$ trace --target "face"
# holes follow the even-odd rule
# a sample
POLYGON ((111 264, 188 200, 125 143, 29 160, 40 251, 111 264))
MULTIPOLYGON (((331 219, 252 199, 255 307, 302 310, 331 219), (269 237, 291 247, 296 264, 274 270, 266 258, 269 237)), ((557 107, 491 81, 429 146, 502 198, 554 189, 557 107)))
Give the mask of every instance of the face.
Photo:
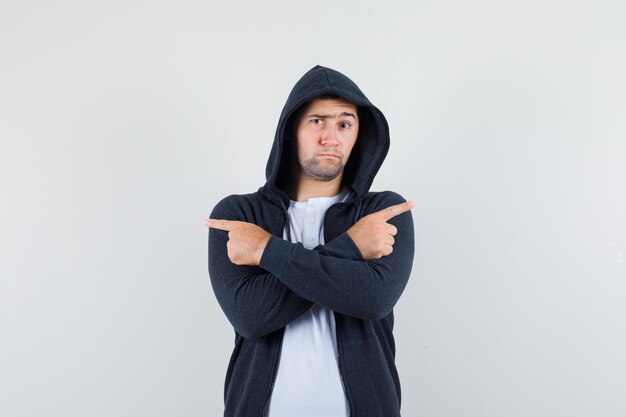
POLYGON ((332 180, 342 173, 357 139, 359 123, 356 106, 342 100, 329 98, 316 98, 311 101, 301 114, 296 123, 295 129, 297 157, 299 165, 304 175, 318 180, 327 181, 332 180))

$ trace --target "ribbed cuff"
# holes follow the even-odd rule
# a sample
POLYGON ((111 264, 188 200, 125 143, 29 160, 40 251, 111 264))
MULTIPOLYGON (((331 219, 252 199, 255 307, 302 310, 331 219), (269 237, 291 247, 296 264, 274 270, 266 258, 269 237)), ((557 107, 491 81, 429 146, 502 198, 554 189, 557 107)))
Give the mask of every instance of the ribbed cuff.
POLYGON ((344 232, 338 236, 326 245, 325 246, 330 249, 337 255, 345 259, 364 260, 358 247, 355 243, 346 232, 344 232))
POLYGON ((288 263, 295 245, 289 241, 273 236, 271 236, 267 244, 260 260, 259 266, 271 273, 278 276, 281 276, 288 263))

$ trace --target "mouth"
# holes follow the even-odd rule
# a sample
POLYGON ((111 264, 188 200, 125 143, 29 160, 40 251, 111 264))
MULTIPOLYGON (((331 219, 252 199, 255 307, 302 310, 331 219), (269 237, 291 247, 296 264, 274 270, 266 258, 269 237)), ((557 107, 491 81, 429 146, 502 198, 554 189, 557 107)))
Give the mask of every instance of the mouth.
POLYGON ((334 154, 319 154, 318 156, 322 157, 331 158, 339 158, 339 156, 334 154))

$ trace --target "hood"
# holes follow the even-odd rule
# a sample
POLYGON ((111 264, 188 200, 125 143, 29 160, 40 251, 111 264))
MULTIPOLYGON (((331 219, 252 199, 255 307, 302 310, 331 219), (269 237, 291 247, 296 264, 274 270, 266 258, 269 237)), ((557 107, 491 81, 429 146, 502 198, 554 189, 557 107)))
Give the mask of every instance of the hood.
POLYGON ((289 207, 289 197, 277 186, 277 179, 289 174, 289 166, 284 149, 285 132, 290 126, 299 108, 314 98, 326 94, 336 95, 357 106, 359 117, 359 131, 356 142, 344 170, 342 186, 347 187, 352 193, 347 201, 357 200, 363 197, 368 191, 387 154, 390 143, 388 124, 382 112, 371 103, 354 82, 340 72, 317 64, 301 77, 292 90, 288 97, 280 116, 273 143, 266 167, 266 184, 258 190, 269 199, 285 207, 289 207))

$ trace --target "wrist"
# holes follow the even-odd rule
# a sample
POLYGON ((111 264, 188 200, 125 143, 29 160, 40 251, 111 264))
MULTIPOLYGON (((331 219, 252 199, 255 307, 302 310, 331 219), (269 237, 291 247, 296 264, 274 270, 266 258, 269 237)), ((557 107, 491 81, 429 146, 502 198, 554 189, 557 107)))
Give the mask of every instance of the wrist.
POLYGON ((255 261, 254 265, 259 267, 260 263, 260 262, 265 250, 270 239, 271 235, 267 234, 269 235, 267 236, 262 239, 256 252, 255 261))

